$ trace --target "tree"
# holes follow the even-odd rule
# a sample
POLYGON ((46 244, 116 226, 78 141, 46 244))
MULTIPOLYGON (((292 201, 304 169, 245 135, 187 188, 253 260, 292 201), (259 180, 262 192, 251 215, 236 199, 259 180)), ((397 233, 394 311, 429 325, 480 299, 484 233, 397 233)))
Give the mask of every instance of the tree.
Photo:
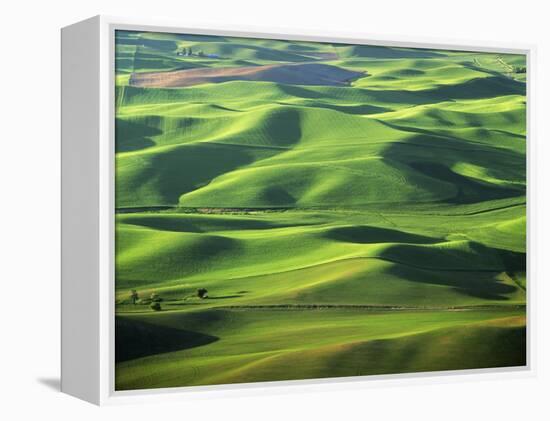
POLYGON ((150 298, 151 301, 150 308, 155 311, 160 311, 162 310, 161 305, 162 299, 157 293, 153 292, 152 291, 150 298))
POLYGON ((153 292, 150 297, 151 302, 155 302, 159 303, 163 300, 162 299, 157 293, 153 292))
POLYGON ((132 304, 134 304, 135 305, 139 299, 139 295, 136 290, 132 290, 131 293, 131 298, 132 304))
POLYGON ((208 297, 208 290, 205 288, 201 288, 197 289, 197 296, 202 299, 204 299, 208 297))

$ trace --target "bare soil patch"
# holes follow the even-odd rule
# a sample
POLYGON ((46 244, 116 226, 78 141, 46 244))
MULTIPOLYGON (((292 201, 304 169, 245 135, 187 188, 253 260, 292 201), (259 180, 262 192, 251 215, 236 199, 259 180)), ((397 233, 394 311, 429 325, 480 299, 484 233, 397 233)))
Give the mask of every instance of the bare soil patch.
POLYGON ((208 83, 217 83, 236 80, 265 81, 285 84, 338 86, 347 85, 351 81, 363 76, 363 72, 352 71, 328 64, 312 63, 303 63, 299 64, 282 64, 259 66, 208 68, 199 68, 179 70, 166 72, 134 73, 130 79, 130 85, 142 87, 169 88, 184 87, 208 83))

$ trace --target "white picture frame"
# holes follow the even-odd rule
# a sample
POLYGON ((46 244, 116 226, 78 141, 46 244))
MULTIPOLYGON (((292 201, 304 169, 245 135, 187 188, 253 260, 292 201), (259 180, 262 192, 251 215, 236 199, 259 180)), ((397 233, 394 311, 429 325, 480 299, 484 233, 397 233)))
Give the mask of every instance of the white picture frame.
POLYGON ((536 372, 533 331, 536 310, 533 297, 536 292, 536 277, 530 270, 534 252, 530 246, 533 242, 534 207, 532 169, 533 141, 530 130, 532 126, 530 106, 533 100, 533 73, 534 45, 502 45, 481 42, 464 44, 453 40, 408 40, 356 34, 282 30, 275 28, 258 29, 251 27, 225 25, 219 27, 144 19, 134 19, 97 16, 62 29, 62 328, 62 391, 95 404, 132 403, 142 401, 160 401, 205 398, 216 396, 238 396, 269 393, 286 393, 399 384, 436 383, 533 376, 536 372), (128 391, 114 391, 114 102, 114 30, 129 30, 230 36, 342 43, 525 54, 527 58, 527 144, 528 214, 527 237, 528 246, 527 267, 529 282, 527 302, 527 363, 526 367, 470 370, 289 381, 128 391))

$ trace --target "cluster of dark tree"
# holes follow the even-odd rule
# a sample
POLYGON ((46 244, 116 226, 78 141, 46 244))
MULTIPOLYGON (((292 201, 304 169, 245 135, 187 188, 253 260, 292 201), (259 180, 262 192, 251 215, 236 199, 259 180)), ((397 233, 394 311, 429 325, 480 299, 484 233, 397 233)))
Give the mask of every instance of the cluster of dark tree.
POLYGON ((132 290, 130 296, 131 301, 133 305, 140 304, 150 304, 151 309, 157 311, 161 311, 161 304, 160 304, 163 300, 158 294, 154 292, 150 295, 149 299, 141 299, 137 291, 138 290, 132 290))
MULTIPOLYGON (((135 305, 139 303, 142 304, 150 304, 150 308, 155 311, 162 311, 161 303, 163 300, 158 294, 154 292, 150 295, 149 299, 144 300, 140 299, 139 295, 137 290, 132 290, 130 296, 131 302, 135 305)), ((208 298, 208 290, 205 288, 198 288, 197 291, 197 297, 204 299, 208 298)))
POLYGON ((195 55, 201 57, 202 57, 205 55, 203 51, 202 50, 198 50, 195 54, 193 51, 191 47, 185 48, 184 46, 184 48, 177 50, 176 54, 179 56, 190 56, 195 55))
POLYGON ((526 67, 522 66, 516 66, 518 67, 514 67, 514 72, 517 73, 526 73, 527 69, 526 67))

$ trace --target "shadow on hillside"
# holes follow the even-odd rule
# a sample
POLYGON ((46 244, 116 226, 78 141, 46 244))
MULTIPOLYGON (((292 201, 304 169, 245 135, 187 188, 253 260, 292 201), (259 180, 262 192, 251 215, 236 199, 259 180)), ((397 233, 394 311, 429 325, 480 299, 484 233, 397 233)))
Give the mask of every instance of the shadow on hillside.
POLYGON ((231 42, 227 38, 219 35, 211 35, 191 34, 177 34, 177 37, 182 40, 197 42, 216 42, 214 43, 231 42))
POLYGON ((316 222, 308 222, 300 221, 296 222, 286 221, 280 222, 248 218, 216 217, 218 218, 201 218, 183 217, 177 215, 162 215, 164 216, 151 215, 127 216, 120 220, 121 223, 145 227, 161 231, 203 233, 207 233, 211 231, 226 230, 254 230, 280 228, 316 225, 316 222))
POLYGON ((481 324, 448 327, 387 339, 378 339, 356 343, 345 348, 340 352, 332 354, 326 365, 334 368, 340 376, 349 375, 365 375, 432 371, 521 366, 526 364, 526 326, 510 327, 491 326, 489 322, 481 324), (425 358, 428 349, 430 357, 425 358))
POLYGON ((490 77, 471 79, 461 83, 448 85, 441 85, 432 89, 420 91, 425 95, 431 98, 445 101, 461 99, 472 99, 491 98, 508 95, 526 95, 526 84, 518 81, 500 76, 492 76, 490 77))
POLYGON ((499 76, 488 77, 472 79, 464 82, 450 85, 442 85, 429 89, 416 91, 398 90, 379 90, 362 88, 361 91, 373 98, 377 102, 411 104, 420 105, 443 101, 483 99, 509 95, 525 95, 526 91, 526 84, 507 78, 499 76))
MULTIPOLYGON (((230 145, 201 143, 203 144, 182 144, 167 151, 152 155, 148 163, 134 179, 126 181, 141 186, 155 179, 155 186, 164 203, 177 204, 181 196, 205 186, 215 178, 221 175, 238 169, 261 159, 273 156, 285 151, 287 149, 262 149, 260 153, 258 148, 248 147, 245 143, 236 146, 230 145)), ((262 124, 262 133, 269 133, 271 137, 270 141, 279 146, 290 146, 298 142, 301 136, 300 117, 296 110, 283 110, 269 114, 262 124)), ((144 197, 140 202, 147 203, 148 198, 144 197)), ((135 197, 134 190, 131 198, 135 197)))
POLYGON ((297 202, 297 199, 284 189, 279 186, 268 186, 262 190, 260 196, 262 200, 272 206, 282 205, 290 207, 295 206, 297 202))
MULTIPOLYGON (((421 187, 428 189, 440 186, 440 190, 438 202, 453 204, 469 204, 498 199, 520 197, 525 195, 525 187, 518 184, 497 184, 486 181, 480 178, 486 175, 488 179, 494 178, 506 181, 525 178, 525 156, 511 150, 492 146, 487 144, 478 144, 452 137, 428 135, 424 130, 422 134, 414 135, 407 139, 390 143, 381 153, 388 164, 396 167, 399 171, 403 171, 403 164, 412 170, 407 177, 421 187), (484 169, 485 173, 478 178, 468 177, 452 170, 458 164, 465 164, 484 169)), ((410 129, 411 133, 418 133, 419 130, 410 129)), ((400 128, 405 131, 409 128, 400 128)))
POLYGON ((331 103, 320 102, 314 101, 308 101, 307 103, 301 104, 299 103, 297 104, 281 102, 276 103, 284 106, 288 106, 310 108, 316 108, 327 109, 345 113, 353 115, 363 115, 376 114, 391 111, 393 111, 389 108, 367 104, 353 105, 339 105, 331 103))
POLYGON ((414 162, 409 164, 413 169, 429 177, 435 178, 440 181, 450 183, 456 188, 457 192, 455 196, 446 200, 447 203, 460 204, 467 204, 490 200, 509 198, 523 196, 526 192, 513 188, 504 188, 500 186, 474 180, 450 170, 447 166, 432 162, 414 162))
POLYGON ((382 228, 364 225, 358 225, 356 226, 348 226, 331 229, 325 233, 327 237, 337 241, 363 244, 380 243, 392 243, 396 242, 407 243, 415 243, 426 244, 438 242, 442 240, 429 237, 386 228, 382 228))
POLYGON ((209 344, 218 340, 218 337, 197 332, 179 329, 158 325, 148 323, 128 317, 119 317, 115 318, 115 359, 117 363, 143 357, 170 352, 179 351, 209 344))
MULTIPOLYGON (((115 124, 115 150, 117 153, 141 150, 156 145, 151 139, 151 136, 154 136, 162 134, 161 130, 143 123, 117 118, 115 124)), ((160 119, 160 116, 155 118, 160 119)))
MULTIPOLYGON (((490 300, 502 301, 510 299, 506 296, 517 291, 518 286, 507 284, 496 278, 504 272, 511 276, 518 271, 525 271, 526 263, 526 254, 497 249, 487 248, 479 244, 478 255, 485 251, 491 251, 500 261, 500 268, 496 267, 492 270, 488 269, 481 269, 473 264, 470 272, 467 266, 460 269, 447 270, 437 266, 433 269, 429 269, 430 262, 437 262, 452 261, 452 256, 440 254, 446 251, 435 249, 423 248, 422 253, 413 256, 409 255, 405 261, 399 258, 399 246, 384 253, 380 257, 396 263, 389 269, 389 273, 408 281, 453 287, 460 293, 473 297, 490 300), (413 262, 418 262, 416 266, 413 262)), ((457 263, 467 263, 469 256, 459 250, 455 250, 457 263)), ((402 248, 405 253, 411 249, 402 248)), ((480 259, 484 258, 480 255, 480 259)))
POLYGON ((447 57, 446 54, 432 50, 426 49, 406 49, 383 46, 360 45, 346 44, 341 44, 336 47, 338 52, 344 57, 354 58, 353 57, 386 59, 400 59, 415 58, 419 59, 424 58, 430 58, 447 57))
MULTIPOLYGON (((525 83, 501 76, 490 76, 481 78, 472 79, 459 83, 448 85, 439 85, 429 89, 418 90, 390 89, 375 89, 352 87, 325 87, 321 90, 317 87, 312 87, 293 85, 278 84, 278 90, 287 95, 304 99, 322 99, 326 101, 331 99, 335 102, 342 98, 343 93, 348 89, 360 101, 370 104, 394 104, 421 105, 444 101, 482 99, 510 95, 525 95, 526 91, 525 83)), ((396 76, 389 76, 385 79, 396 79, 396 76)), ((383 76, 376 76, 380 80, 383 76)))

